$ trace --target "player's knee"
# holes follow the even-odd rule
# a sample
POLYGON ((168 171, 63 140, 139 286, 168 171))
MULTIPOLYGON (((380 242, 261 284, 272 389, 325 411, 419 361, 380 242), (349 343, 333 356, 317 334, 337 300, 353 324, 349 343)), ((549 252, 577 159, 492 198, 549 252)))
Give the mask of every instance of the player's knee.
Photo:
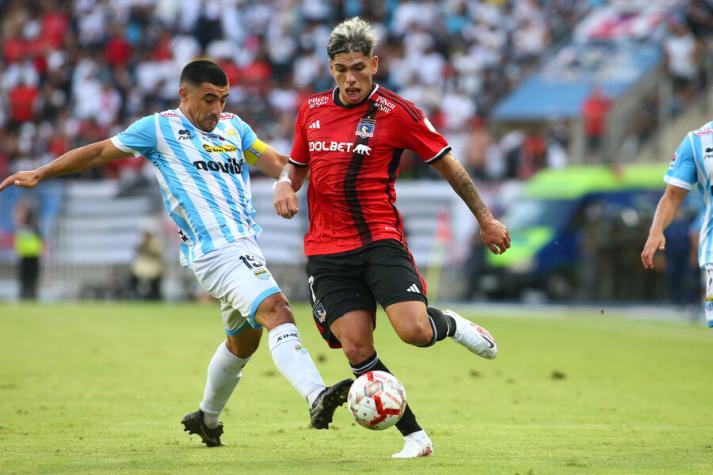
POLYGON ((245 340, 240 338, 237 336, 228 336, 226 339, 226 347, 232 354, 240 358, 247 358, 254 354, 258 347, 259 347, 260 339, 245 340))
POLYGON ((397 331, 398 336, 406 343, 416 346, 425 346, 429 344, 433 338, 433 331, 428 320, 423 321, 415 321, 411 322, 407 325, 400 327, 397 331))
POLYGON ((294 319, 291 308, 287 299, 282 293, 277 293, 265 299, 260 305, 256 314, 256 322, 260 324, 269 330, 285 323, 294 323, 294 319))
POLYGON ((365 361, 375 353, 375 349, 372 343, 353 341, 340 341, 344 353, 348 361, 352 363, 357 363, 365 361))

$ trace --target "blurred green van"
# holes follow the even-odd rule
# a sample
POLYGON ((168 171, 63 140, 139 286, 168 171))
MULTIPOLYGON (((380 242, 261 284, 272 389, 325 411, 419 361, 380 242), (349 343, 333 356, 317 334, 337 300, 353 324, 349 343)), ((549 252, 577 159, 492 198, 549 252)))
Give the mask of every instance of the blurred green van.
POLYGON ((478 286, 485 295, 492 298, 518 299, 526 290, 541 292, 550 300, 562 300, 581 296, 581 265, 590 265, 592 247, 603 253, 609 243, 632 246, 634 255, 638 256, 657 203, 665 187, 663 179, 667 164, 631 164, 615 169, 604 166, 573 166, 561 169, 550 169, 539 172, 527 182, 520 197, 508 208, 501 219, 511 230, 512 246, 504 255, 485 253, 483 270, 480 274, 478 286))

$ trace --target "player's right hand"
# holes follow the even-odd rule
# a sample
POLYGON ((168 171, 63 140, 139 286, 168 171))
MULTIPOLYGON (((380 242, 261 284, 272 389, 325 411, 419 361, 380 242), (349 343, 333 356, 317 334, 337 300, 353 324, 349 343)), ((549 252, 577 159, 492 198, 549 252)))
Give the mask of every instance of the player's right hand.
POLYGON ((641 260, 644 268, 651 269, 655 268, 653 259, 656 252, 665 249, 665 244, 666 240, 663 232, 651 232, 648 237, 641 254, 641 260))
POLYGON ((297 196, 290 183, 286 182, 276 182, 274 190, 274 194, 273 205, 278 215, 286 219, 290 219, 299 212, 297 196))
POLYGON ((36 186, 41 180, 40 174, 35 169, 30 171, 20 171, 8 177, 0 183, 0 192, 13 185, 24 188, 31 188, 36 186))
POLYGON ((498 220, 492 218, 488 220, 480 223, 480 236, 483 242, 490 250, 494 254, 504 254, 511 245, 511 238, 508 228, 498 220))

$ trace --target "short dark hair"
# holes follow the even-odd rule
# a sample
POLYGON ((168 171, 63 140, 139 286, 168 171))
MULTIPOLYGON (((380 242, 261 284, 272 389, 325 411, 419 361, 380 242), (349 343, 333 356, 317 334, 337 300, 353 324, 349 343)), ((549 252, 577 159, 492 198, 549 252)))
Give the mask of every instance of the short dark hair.
POLYGON ((228 85, 228 80, 224 71, 216 64, 207 60, 196 60, 189 63, 183 68, 180 78, 180 84, 188 83, 194 86, 199 86, 204 83, 209 83, 216 86, 222 87, 228 85))

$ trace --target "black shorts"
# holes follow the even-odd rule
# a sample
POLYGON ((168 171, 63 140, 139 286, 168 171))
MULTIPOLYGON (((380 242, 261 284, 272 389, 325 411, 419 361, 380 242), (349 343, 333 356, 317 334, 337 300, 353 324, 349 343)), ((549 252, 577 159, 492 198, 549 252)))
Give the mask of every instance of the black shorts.
POLYGON ((348 312, 356 310, 368 310, 375 316, 377 302, 384 308, 394 303, 409 301, 421 301, 427 304, 426 291, 426 284, 419 272, 408 249, 396 240, 389 239, 375 242, 355 250, 337 254, 308 256, 307 270, 314 320, 322 336, 332 348, 339 348, 342 344, 331 334, 330 327, 335 320, 348 312))

